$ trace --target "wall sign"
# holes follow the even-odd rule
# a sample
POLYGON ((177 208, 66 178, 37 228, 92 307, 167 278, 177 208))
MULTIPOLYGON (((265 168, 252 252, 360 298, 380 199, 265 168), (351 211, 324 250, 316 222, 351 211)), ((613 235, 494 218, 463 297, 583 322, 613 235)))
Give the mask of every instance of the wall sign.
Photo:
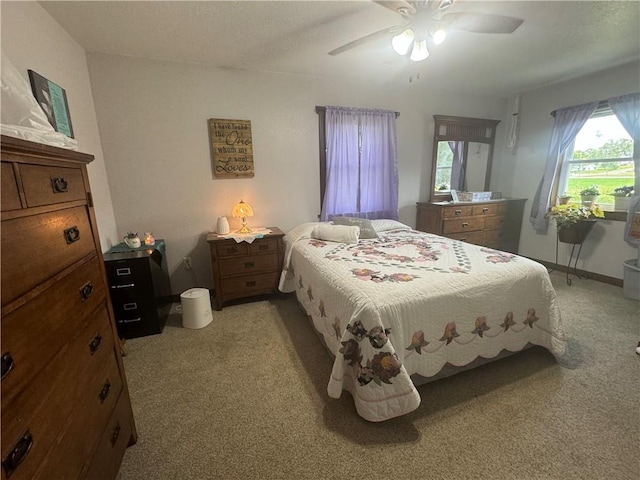
POLYGON ((220 178, 254 177, 254 170, 252 145, 251 124, 250 120, 212 119, 208 120, 214 176, 220 178))
POLYGON ((56 131, 64 134, 71 138, 74 138, 73 130, 70 117, 66 94, 64 89, 33 71, 28 69, 31 86, 34 96, 46 115, 49 121, 56 131))

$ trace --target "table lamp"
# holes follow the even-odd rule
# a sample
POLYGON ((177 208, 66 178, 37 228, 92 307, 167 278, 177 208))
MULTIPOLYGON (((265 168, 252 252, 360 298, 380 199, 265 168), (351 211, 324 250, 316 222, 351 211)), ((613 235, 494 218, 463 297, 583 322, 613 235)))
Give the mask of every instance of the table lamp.
POLYGON ((250 233, 251 231, 247 226, 246 221, 246 217, 253 217, 253 210, 251 206, 242 200, 234 206, 232 212, 232 216, 235 218, 242 218, 242 228, 236 233, 250 233))

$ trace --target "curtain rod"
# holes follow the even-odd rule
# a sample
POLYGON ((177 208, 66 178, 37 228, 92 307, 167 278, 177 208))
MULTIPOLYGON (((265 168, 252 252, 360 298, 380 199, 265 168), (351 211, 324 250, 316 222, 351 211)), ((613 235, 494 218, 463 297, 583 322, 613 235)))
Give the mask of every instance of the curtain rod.
MULTIPOLYGON (((326 107, 324 106, 316 106, 315 109, 316 113, 326 112, 326 107)), ((400 112, 395 111, 395 116, 397 119, 400 115, 400 112)))
MULTIPOLYGON (((596 110, 598 109, 605 108, 609 106, 607 100, 600 100, 596 109, 596 110)), ((550 114, 553 118, 554 116, 555 118, 557 110, 555 110, 550 113, 550 114)))

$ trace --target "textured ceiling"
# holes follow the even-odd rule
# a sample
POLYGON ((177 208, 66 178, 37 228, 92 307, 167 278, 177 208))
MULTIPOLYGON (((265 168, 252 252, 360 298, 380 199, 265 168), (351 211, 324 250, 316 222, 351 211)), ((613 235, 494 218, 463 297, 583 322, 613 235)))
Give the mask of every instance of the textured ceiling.
POLYGON ((403 23, 397 13, 370 1, 296 1, 138 1, 101 1, 39 2, 86 51, 199 63, 225 68, 321 77, 348 78, 396 89, 440 87, 463 93, 478 93, 503 97, 622 64, 640 58, 640 1, 456 1, 451 11, 468 11, 506 15, 524 19, 524 23, 512 34, 481 34, 456 31, 450 32, 445 42, 432 50, 428 60, 414 64, 394 53, 390 46, 390 35, 335 56, 328 55, 329 51, 367 34, 403 23))

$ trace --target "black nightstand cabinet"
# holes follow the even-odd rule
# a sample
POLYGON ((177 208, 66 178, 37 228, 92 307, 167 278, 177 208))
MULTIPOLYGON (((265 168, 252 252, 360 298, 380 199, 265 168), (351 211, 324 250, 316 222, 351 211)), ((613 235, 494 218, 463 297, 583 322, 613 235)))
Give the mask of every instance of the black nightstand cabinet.
POLYGON ((164 252, 164 243, 158 245, 127 251, 117 251, 126 248, 121 245, 115 247, 104 255, 111 300, 119 336, 126 339, 162 333, 171 305, 171 287, 164 252))

